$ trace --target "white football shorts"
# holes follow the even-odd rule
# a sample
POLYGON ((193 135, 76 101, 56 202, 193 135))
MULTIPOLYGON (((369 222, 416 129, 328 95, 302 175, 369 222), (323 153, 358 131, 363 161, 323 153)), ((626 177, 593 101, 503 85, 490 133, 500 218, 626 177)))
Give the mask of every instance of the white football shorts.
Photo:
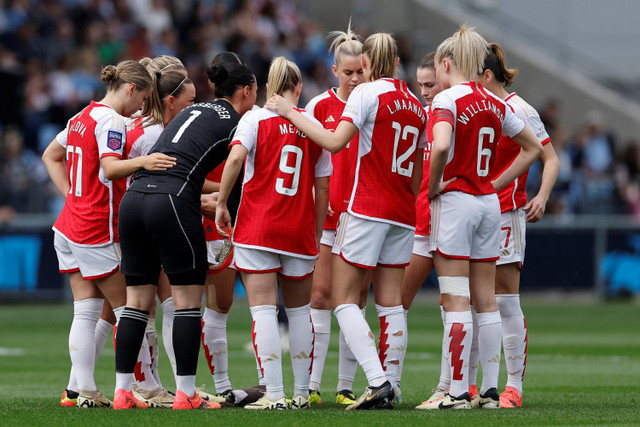
POLYGON ((119 243, 115 243, 105 246, 86 246, 74 244, 58 232, 54 232, 54 244, 59 264, 59 271, 62 273, 67 273, 79 271, 85 280, 91 280, 106 277, 118 270, 120 266, 121 254, 119 243))
POLYGON ((500 209, 499 200, 496 194, 484 195, 472 195, 457 191, 452 191, 441 195, 433 199, 431 205, 431 238, 437 252, 446 258, 476 261, 497 261, 500 253, 500 233, 497 232, 500 225, 500 209))
POLYGON ((500 235, 501 241, 500 257, 496 264, 501 265, 512 263, 519 263, 520 269, 524 263, 526 240, 525 236, 526 228, 526 214, 523 209, 516 209, 505 212, 501 214, 501 230, 500 235))
POLYGON ((404 267, 409 264, 414 237, 415 230, 383 222, 357 217, 347 212, 342 212, 336 232, 336 240, 333 248, 340 247, 340 255, 347 263, 363 268, 374 269, 378 266, 387 267, 404 267))
POLYGON ((304 279, 313 273, 315 266, 315 259, 308 259, 256 249, 234 246, 234 265, 238 271, 248 273, 262 273, 277 272, 284 277, 294 279, 304 279))

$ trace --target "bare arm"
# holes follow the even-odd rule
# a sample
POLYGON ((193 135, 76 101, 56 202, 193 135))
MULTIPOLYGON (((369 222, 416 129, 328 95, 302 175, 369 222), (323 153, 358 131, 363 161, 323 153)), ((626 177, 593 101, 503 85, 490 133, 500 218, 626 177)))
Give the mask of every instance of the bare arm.
POLYGON ((324 223, 326 218, 329 202, 329 177, 316 177, 314 185, 315 195, 316 221, 316 241, 319 249, 319 244, 323 231, 324 223))
POLYGON ((537 222, 542 218, 545 212, 546 205, 557 179, 560 168, 560 163, 551 142, 544 146, 542 154, 540 157, 543 163, 543 168, 540 188, 536 196, 527 203, 523 208, 527 212, 526 219, 527 222, 537 222))
POLYGON ((521 151, 508 168, 492 182, 495 189, 499 190, 514 180, 527 170, 543 152, 543 147, 534 134, 526 125, 523 130, 512 138, 514 142, 521 146, 521 151))
POLYGON ((125 178, 139 170, 144 169, 152 171, 161 171, 166 170, 172 167, 176 164, 176 158, 167 155, 162 153, 154 153, 149 155, 137 157, 130 159, 122 159, 115 156, 105 156, 100 159, 101 165, 107 179, 112 180, 116 180, 125 178))
POLYGON ((240 172, 243 163, 249 151, 241 144, 237 144, 232 146, 231 150, 227 159, 225 165, 221 179, 216 210, 215 220, 217 229, 220 234, 225 237, 229 237, 229 231, 232 227, 230 214, 227 208, 227 201, 234 184, 240 172))
POLYGON ((218 192, 220 188, 220 183, 212 181, 208 179, 206 179, 204 184, 203 186, 202 193, 204 194, 208 194, 216 192, 218 192))
POLYGON ((436 196, 446 187, 446 183, 440 182, 444 173, 444 171, 451 144, 451 139, 453 132, 453 128, 450 123, 442 121, 435 124, 433 128, 433 136, 434 140, 432 144, 432 148, 430 158, 429 195, 429 201, 436 196))
MULTIPOLYGON (((418 148, 414 166, 414 169, 412 179, 412 189, 414 194, 417 200, 420 189, 423 176, 423 167, 424 149, 418 148)), ((425 179, 429 179, 428 177, 425 179)))
POLYGON ((357 134, 358 128, 350 122, 344 121, 340 122, 334 132, 328 130, 306 118, 301 113, 294 109, 290 103, 279 95, 274 94, 272 98, 265 104, 265 108, 271 110, 290 121, 313 141, 320 146, 335 154, 347 145, 352 138, 357 134))
POLYGON ((67 174, 65 160, 67 150, 54 139, 45 150, 42 157, 44 163, 51 179, 54 184, 63 197, 66 197, 70 187, 69 182, 69 178, 67 174))

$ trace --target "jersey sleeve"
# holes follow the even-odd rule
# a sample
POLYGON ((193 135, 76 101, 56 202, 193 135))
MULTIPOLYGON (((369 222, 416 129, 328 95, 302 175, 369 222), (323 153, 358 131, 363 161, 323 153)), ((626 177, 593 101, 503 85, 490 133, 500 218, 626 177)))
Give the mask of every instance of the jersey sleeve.
POLYGON ((505 117, 502 125, 503 129, 503 134, 509 137, 513 137, 519 133, 525 128, 525 124, 522 120, 518 118, 516 114, 513 110, 511 106, 507 105, 507 108, 505 108, 505 117))
POLYGON ((56 140, 61 146, 66 148, 67 144, 68 130, 69 126, 69 122, 67 122, 67 124, 63 130, 56 135, 56 140))
POLYGON ((433 113, 435 122, 444 121, 448 122, 455 127, 454 119, 456 115, 456 109, 455 100, 450 97, 447 93, 441 92, 435 96, 431 105, 431 109, 433 113))
POLYGON ((547 132, 545 127, 540 118, 538 114, 534 114, 526 117, 525 120, 525 124, 530 127, 530 128, 534 133, 541 144, 545 145, 550 142, 550 137, 547 132))
POLYGON ((333 168, 331 158, 331 153, 323 148, 322 153, 319 158, 316 164, 315 173, 315 177, 325 177, 333 175, 333 168))
POLYGON ((107 156, 114 156, 122 158, 123 154, 123 150, 126 140, 126 128, 124 118, 116 113, 110 112, 110 114, 103 115, 96 125, 95 132, 96 140, 98 145, 99 155, 100 158, 107 156))
POLYGON ((232 141, 229 145, 230 147, 237 144, 240 144, 245 147, 248 151, 252 151, 255 147, 257 141, 258 125, 257 114, 252 110, 245 113, 239 121, 235 134, 232 141))
POLYGON ((376 107, 377 101, 377 97, 371 90, 367 90, 367 88, 373 88, 367 83, 359 85, 353 90, 348 99, 340 120, 345 120, 351 122, 359 129, 361 129, 367 118, 376 107))

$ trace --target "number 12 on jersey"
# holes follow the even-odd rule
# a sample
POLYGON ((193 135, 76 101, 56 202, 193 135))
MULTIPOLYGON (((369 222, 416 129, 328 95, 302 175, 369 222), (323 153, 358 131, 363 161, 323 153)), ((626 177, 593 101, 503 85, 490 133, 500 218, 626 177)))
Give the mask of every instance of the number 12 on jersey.
POLYGON ((401 164, 409 159, 416 149, 419 135, 419 129, 413 126, 408 125, 403 128, 401 124, 396 121, 392 122, 392 127, 395 131, 394 140, 393 156, 392 160, 391 171, 407 177, 412 177, 414 162, 410 161, 407 164, 405 168, 401 164), (411 146, 402 154, 398 156, 398 147, 401 139, 407 141, 410 135, 413 135, 411 146))

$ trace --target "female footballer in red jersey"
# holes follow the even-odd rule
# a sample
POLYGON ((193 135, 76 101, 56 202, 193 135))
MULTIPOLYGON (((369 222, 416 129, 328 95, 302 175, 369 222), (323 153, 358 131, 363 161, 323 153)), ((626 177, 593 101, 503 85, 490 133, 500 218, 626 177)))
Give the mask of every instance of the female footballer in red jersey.
POLYGON ((417 409, 471 408, 468 376, 469 353, 473 335, 473 321, 469 302, 471 297, 478 315, 478 340, 483 371, 483 379, 478 405, 488 408, 499 408, 499 398, 497 392, 501 330, 501 320, 495 300, 495 262, 499 257, 499 204, 495 189, 500 188, 529 167, 542 151, 542 147, 533 134, 500 99, 486 90, 477 81, 483 69, 484 59, 488 52, 488 43, 477 33, 465 25, 437 48, 435 60, 437 79, 445 89, 435 97, 432 106, 434 112, 433 133, 429 186, 429 197, 431 201, 431 235, 435 245, 434 262, 439 279, 445 318, 445 347, 450 353, 451 388, 440 402, 426 402, 417 409), (510 135, 523 149, 508 169, 493 181, 491 174, 496 145, 501 134, 510 135))
POLYGON ((362 63, 367 82, 356 87, 350 95, 336 130, 332 132, 312 123, 277 97, 270 99, 266 106, 290 120, 317 143, 335 153, 344 148, 359 131, 357 166, 354 175, 354 183, 347 210, 341 217, 336 233, 336 242, 341 248, 339 257, 334 257, 332 281, 332 295, 334 310, 347 343, 365 372, 369 385, 363 394, 348 409, 392 408, 399 366, 405 350, 406 321, 401 303, 401 287, 405 266, 409 264, 415 226, 415 198, 418 193, 422 173, 422 154, 419 149, 426 145, 426 113, 417 99, 408 89, 406 83, 395 78, 399 61, 396 43, 389 34, 377 33, 367 38, 363 44, 362 63), (361 285, 365 272, 373 269, 373 282, 376 305, 381 326, 379 357, 376 353, 373 335, 358 306, 361 285))
MULTIPOLYGON (((358 145, 356 135, 345 149, 332 155, 333 173, 330 179, 330 192, 329 211, 325 220, 319 253, 313 277, 311 300, 311 314, 314 330, 314 357, 310 383, 310 404, 321 404, 320 389, 321 380, 330 340, 331 324, 331 294, 332 250, 339 252, 339 248, 334 248, 335 235, 339 214, 345 210, 350 194, 349 184, 353 185, 353 171, 356 165, 358 145)), ((312 99, 305 108, 311 114, 327 129, 333 130, 337 127, 349 95, 358 84, 365 82, 361 61, 362 44, 349 28, 346 33, 338 31, 329 33, 329 38, 333 38, 330 50, 334 50, 334 63, 332 70, 339 83, 339 87, 330 89, 312 99)), ((339 348, 338 381, 336 396, 336 403, 348 405, 355 403, 355 396, 351 390, 358 364, 340 332, 339 348)), ((359 307, 364 308, 371 275, 367 275, 363 284, 363 291, 359 307)))
MULTIPOLYGON (((256 402, 245 406, 246 409, 287 409, 282 378, 281 348, 277 322, 277 285, 279 280, 282 291, 283 301, 289 321, 289 338, 291 359, 294 376, 294 389, 291 405, 293 409, 308 409, 309 382, 313 352, 313 331, 310 316, 310 297, 312 277, 324 220, 327 212, 329 177, 332 172, 330 153, 315 144, 289 121, 264 108, 248 112, 239 123, 223 173, 216 214, 216 224, 219 232, 224 235, 231 226, 231 218, 226 205, 230 190, 246 158, 246 163, 242 195, 233 233, 234 263, 243 278, 253 320, 252 336, 255 353, 266 385, 266 394, 256 402)), ((302 88, 301 74, 297 66, 283 57, 277 57, 271 64, 267 86, 268 94, 280 93, 291 106, 296 105, 302 88)), ((320 125, 311 115, 301 110, 306 115, 320 125)))
MULTIPOLYGON (((501 251, 496 270, 496 299, 502 320, 504 354, 508 374, 506 389, 500 396, 500 408, 522 407, 522 387, 527 355, 527 328, 520 304, 519 289, 520 271, 524 263, 526 222, 538 222, 544 214, 545 206, 559 173, 560 166, 557 156, 542 122, 536 110, 516 94, 507 92, 506 88, 510 86, 518 71, 506 67, 504 53, 498 44, 493 43, 489 46, 491 50, 485 61, 484 70, 480 80, 482 84, 513 108, 517 116, 533 131, 544 148, 541 158, 543 165, 541 186, 537 195, 527 202, 526 185, 528 170, 497 192, 501 209, 501 251)), ((503 135, 497 147, 493 176, 499 176, 517 156, 521 147, 503 135)))
MULTIPOLYGON (((434 60, 435 52, 430 52, 422 58, 416 71, 416 80, 426 104, 427 118, 427 146, 423 151, 423 169, 422 182, 416 204, 416 229, 411 260, 405 271, 402 288, 402 303, 406 316, 418 291, 433 269, 433 256, 431 252, 432 246, 430 236, 430 204, 428 198, 428 189, 430 158, 430 146, 433 139, 432 128, 428 125, 433 116, 431 106, 433 99, 442 89, 436 78, 434 60)), ((448 358, 442 357, 440 380, 438 386, 434 391, 434 395, 429 399, 433 399, 444 396, 449 386, 449 371, 448 358)), ((444 311, 440 302, 441 317, 444 325, 444 311)))
POLYGON ((55 232, 55 245, 61 272, 68 273, 74 299, 74 317, 69 336, 70 354, 78 388, 77 407, 111 406, 111 402, 97 390, 93 376, 96 353, 95 328, 106 296, 115 311, 125 303, 124 278, 119 271, 120 257, 118 231, 118 206, 125 186, 123 170, 132 172, 140 168, 162 170, 172 166, 172 158, 162 155, 151 156, 132 160, 122 160, 125 141, 125 118, 139 110, 152 91, 152 81, 144 67, 135 61, 124 61, 115 66, 109 65, 103 69, 101 79, 110 86, 106 95, 100 102, 93 102, 70 120, 64 131, 60 132, 44 152, 43 159, 52 180, 65 199, 65 204, 53 228, 55 232))

